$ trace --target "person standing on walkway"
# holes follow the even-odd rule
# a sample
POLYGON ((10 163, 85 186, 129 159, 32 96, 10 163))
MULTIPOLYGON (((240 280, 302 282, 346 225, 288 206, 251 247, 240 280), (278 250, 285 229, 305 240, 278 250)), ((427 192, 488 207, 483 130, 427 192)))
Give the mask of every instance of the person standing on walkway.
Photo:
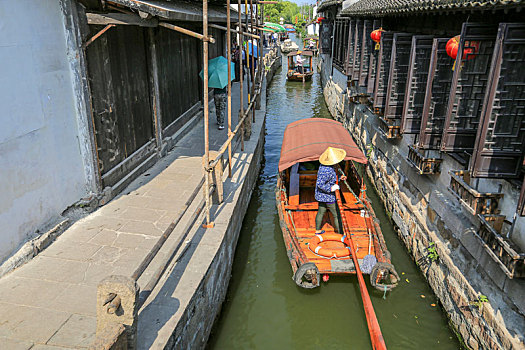
POLYGON ((238 45, 236 44, 235 43, 234 48, 232 54, 232 61, 234 62, 235 78, 233 81, 234 82, 239 82, 240 80, 240 50, 238 45))
MULTIPOLYGON (((319 158, 320 166, 317 174, 317 178, 315 190, 315 198, 318 202, 318 210, 315 221, 316 225, 316 234, 321 234, 325 232, 322 229, 322 222, 327 209, 331 212, 334 220, 334 228, 337 233, 342 234, 342 229, 341 216, 339 208, 337 205, 335 191, 341 189, 337 183, 337 176, 334 167, 346 157, 346 151, 338 148, 328 147, 319 158)), ((342 175, 341 179, 346 181, 346 176, 342 175)))
POLYGON ((227 86, 222 89, 214 88, 214 102, 216 111, 216 115, 218 127, 219 130, 224 130, 224 123, 227 106, 227 86))

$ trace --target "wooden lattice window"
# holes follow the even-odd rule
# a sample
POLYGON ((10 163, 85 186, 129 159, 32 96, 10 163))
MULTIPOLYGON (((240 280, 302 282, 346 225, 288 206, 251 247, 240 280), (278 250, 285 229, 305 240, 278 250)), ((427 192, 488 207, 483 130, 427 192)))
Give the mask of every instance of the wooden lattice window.
POLYGON ((367 86, 367 82, 369 66, 370 62, 370 53, 373 49, 372 42, 370 35, 372 31, 372 21, 368 20, 364 20, 363 23, 362 35, 361 46, 361 56, 359 76, 359 80, 358 84, 365 87, 367 86))
POLYGON ((393 36, 393 32, 385 32, 382 33, 378 58, 377 69, 377 77, 375 82, 374 93, 374 102, 373 107, 377 113, 382 113, 385 103, 385 98, 388 85, 388 81, 390 72, 390 63, 392 50, 393 36))
POLYGON ((324 54, 331 54, 332 45, 333 23, 332 21, 325 19, 321 22, 320 36, 321 46, 321 53, 324 54))
POLYGON ((362 43, 363 21, 358 19, 355 23, 355 28, 354 33, 355 37, 354 42, 353 63, 352 80, 358 80, 359 77, 361 58, 362 43))
POLYGON ((487 177, 500 178, 519 177, 522 164, 525 145, 525 24, 514 24, 502 23, 499 28, 489 78, 488 92, 485 96, 480 127, 478 131, 477 140, 471 164, 472 173, 474 177, 487 177))
POLYGON ((408 73, 401 125, 401 132, 408 134, 419 134, 421 126, 421 120, 425 96, 431 54, 433 41, 431 36, 414 36, 412 39, 412 44, 408 69, 408 73))
POLYGON ((446 114, 446 110, 452 82, 454 61, 446 54, 446 44, 449 39, 445 38, 434 38, 433 42, 428 77, 427 81, 425 99, 423 107, 418 149, 431 149, 436 150, 440 147, 446 114))
POLYGON ((388 82, 388 86, 386 94, 385 109, 384 117, 386 120, 395 121, 394 125, 400 125, 400 121, 402 116, 406 84, 409 67, 410 53, 412 41, 412 34, 402 33, 395 33, 393 39, 392 52, 390 64, 390 73, 388 82))
POLYGON ((474 147, 476 135, 480 120, 483 102, 487 84, 496 35, 494 26, 474 23, 463 23, 459 46, 449 99, 441 148, 443 151, 472 153, 474 147), (474 52, 471 54, 463 55, 464 50, 474 52))
POLYGON ((345 62, 345 71, 347 75, 351 77, 351 73, 353 70, 353 57, 354 47, 355 33, 354 35, 355 29, 355 20, 350 20, 348 24, 347 35, 347 48, 345 62))
MULTIPOLYGON (((371 95, 374 91, 375 82, 377 74, 377 62, 378 58, 379 50, 375 50, 375 43, 372 43, 372 48, 370 52, 369 59, 369 65, 367 83, 367 93, 371 95)), ((379 20, 374 20, 371 30, 379 29, 381 21, 379 20)), ((370 35, 366 38, 371 40, 370 35)))
POLYGON ((336 20, 335 22, 335 26, 333 36, 333 57, 332 57, 334 65, 339 66, 340 66, 341 63, 338 58, 339 58, 339 52, 341 48, 340 42, 341 40, 340 36, 341 26, 341 20, 336 20))

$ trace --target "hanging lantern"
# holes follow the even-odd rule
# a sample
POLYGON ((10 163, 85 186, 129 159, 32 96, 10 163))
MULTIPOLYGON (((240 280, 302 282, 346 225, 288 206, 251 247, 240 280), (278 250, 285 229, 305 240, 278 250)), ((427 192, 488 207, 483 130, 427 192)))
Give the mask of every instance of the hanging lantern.
MULTIPOLYGON (((476 55, 478 52, 480 43, 477 41, 465 41, 465 43, 462 56, 462 60, 470 60, 476 57, 476 55)), ((446 45, 446 52, 452 59, 456 60, 459 48, 460 40, 460 35, 458 35, 450 39, 449 39, 446 45)), ((455 63, 454 62, 453 71, 455 67, 455 63)))
POLYGON ((451 58, 455 60, 456 59, 459 47, 460 36, 458 35, 454 37, 450 39, 449 39, 446 45, 446 52, 451 58))
POLYGON ((383 31, 382 27, 371 32, 371 38, 375 43, 376 41, 375 50, 379 50, 380 46, 380 42, 382 33, 384 30, 383 31))

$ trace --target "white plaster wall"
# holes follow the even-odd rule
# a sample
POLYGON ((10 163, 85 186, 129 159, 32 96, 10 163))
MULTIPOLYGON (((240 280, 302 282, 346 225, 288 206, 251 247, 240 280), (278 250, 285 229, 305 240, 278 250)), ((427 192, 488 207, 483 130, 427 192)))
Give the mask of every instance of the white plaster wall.
POLYGON ((72 85, 70 67, 66 53, 65 30, 59 0, 0 0, 0 213, 0 262, 4 261, 24 242, 35 235, 35 231, 53 223, 66 208, 88 193, 88 188, 79 143, 76 108, 72 85))

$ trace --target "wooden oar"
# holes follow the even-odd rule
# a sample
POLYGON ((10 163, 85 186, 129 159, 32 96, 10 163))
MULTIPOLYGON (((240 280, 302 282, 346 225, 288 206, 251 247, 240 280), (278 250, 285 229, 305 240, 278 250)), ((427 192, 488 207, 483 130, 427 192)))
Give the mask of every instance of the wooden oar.
POLYGON ((359 287, 362 299, 368 327, 372 345, 374 350, 386 350, 386 345, 384 341, 378 321, 369 295, 367 289, 355 252, 356 252, 354 245, 346 219, 341 210, 343 208, 341 199, 340 190, 336 190, 336 194, 337 202, 340 209, 340 213, 343 225, 343 231, 349 239, 349 241, 352 259, 354 263, 359 284, 359 287))

